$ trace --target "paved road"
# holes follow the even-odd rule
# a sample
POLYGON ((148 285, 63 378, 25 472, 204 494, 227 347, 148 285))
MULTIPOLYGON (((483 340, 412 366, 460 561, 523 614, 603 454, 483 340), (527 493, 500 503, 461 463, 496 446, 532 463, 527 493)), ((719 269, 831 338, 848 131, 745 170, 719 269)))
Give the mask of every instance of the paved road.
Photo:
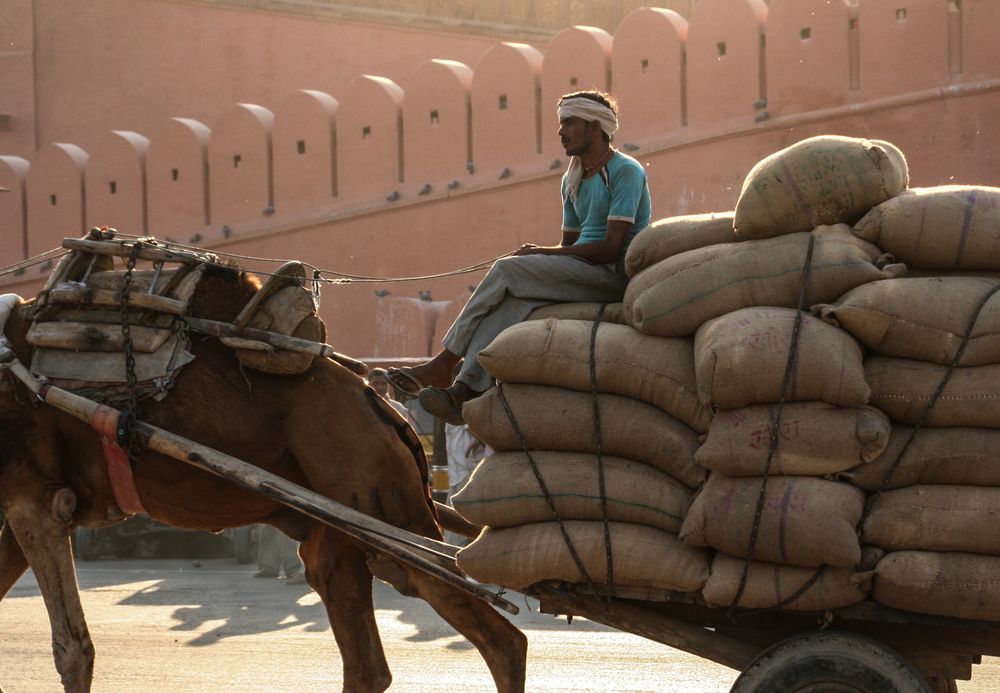
MULTIPOLYGON (((78 565, 83 598, 98 655, 93 693, 223 693, 340 691, 340 659, 321 604, 308 587, 288 585, 280 580, 253 579, 254 568, 215 558, 197 563, 187 560, 102 561, 78 565)), ((537 613, 534 601, 515 621, 529 637, 528 691, 540 692, 579 691, 651 691, 681 693, 727 692, 737 673, 687 654, 577 618, 571 624, 537 613)), ((481 693, 494 690, 486 667, 475 651, 422 602, 401 597, 390 588, 376 582, 377 617, 394 677, 393 691, 481 693)), ((0 682, 7 693, 53 693, 60 690, 51 655, 51 644, 44 607, 32 574, 27 574, 0 605, 0 682)), ((961 693, 984 693, 1000 689, 1000 660, 989 660, 977 670, 975 683, 959 683, 961 693)))

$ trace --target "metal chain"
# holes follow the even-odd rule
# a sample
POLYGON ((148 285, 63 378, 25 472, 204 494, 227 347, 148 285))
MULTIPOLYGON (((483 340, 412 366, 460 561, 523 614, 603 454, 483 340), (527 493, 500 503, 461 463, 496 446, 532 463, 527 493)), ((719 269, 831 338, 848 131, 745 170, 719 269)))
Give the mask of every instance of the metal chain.
POLYGON ((123 426, 119 424, 118 437, 126 442, 124 446, 130 459, 134 459, 136 455, 136 446, 135 427, 137 416, 137 380, 135 372, 135 361, 129 314, 129 299, 134 270, 142 245, 138 240, 132 246, 127 262, 120 295, 121 322, 128 400, 127 416, 123 426))

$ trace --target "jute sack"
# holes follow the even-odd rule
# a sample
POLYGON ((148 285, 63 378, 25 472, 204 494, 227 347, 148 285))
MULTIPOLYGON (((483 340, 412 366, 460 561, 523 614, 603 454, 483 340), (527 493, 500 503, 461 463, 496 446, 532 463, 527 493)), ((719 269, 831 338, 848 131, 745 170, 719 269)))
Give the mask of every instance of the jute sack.
POLYGON ((876 499, 864 524, 862 542, 890 551, 906 550, 955 551, 1000 555, 1000 532, 997 527, 997 518, 1000 514, 1000 487, 916 485, 885 492, 876 499))
MULTIPOLYGON (((526 320, 535 320, 548 318, 582 320, 591 321, 595 320, 601 304, 590 302, 572 302, 568 303, 557 303, 540 307, 532 311, 526 320)), ((601 318, 602 322, 606 322, 618 324, 626 324, 622 303, 607 304, 601 318)))
MULTIPOLYGON (((867 599, 871 586, 871 573, 859 573, 854 567, 827 567, 819 578, 798 597, 784 604, 813 578, 819 568, 806 568, 752 560, 748 570, 745 585, 738 604, 742 607, 764 609, 778 607, 794 611, 821 611, 851 605, 867 599)), ((745 560, 718 553, 712 562, 711 575, 701 593, 709 606, 726 607, 732 605, 738 590, 745 560)))
MULTIPOLYGON (((991 486, 1000 487, 1000 466, 997 462, 997 452, 1000 448, 1000 430, 977 428, 922 428, 916 434, 886 485, 887 490, 918 484, 933 484, 991 486)), ((899 456, 914 429, 906 426, 893 426, 887 447, 875 460, 838 475, 839 479, 853 484, 867 491, 878 491, 893 464, 899 456)))
MULTIPOLYGON (((482 582, 522 589, 546 579, 583 584, 587 579, 579 572, 557 523, 548 522, 503 529, 486 528, 473 543, 458 552, 457 564, 467 575, 482 582)), ((710 558, 707 550, 683 545, 675 535, 655 528, 625 523, 610 523, 613 585, 623 587, 648 587, 694 593, 699 591, 708 579, 710 558)), ((604 586, 607 581, 607 557, 603 522, 568 521, 564 525, 587 574, 594 586, 604 586)))
MULTIPOLYGON (((820 476, 844 471, 875 459, 884 449, 890 438, 890 422, 880 410, 869 407, 845 408, 819 402, 787 402, 783 408, 778 432, 778 444, 768 473, 775 475, 820 476)), ((755 405, 739 409, 719 412, 713 417, 706 439, 693 458, 697 464, 727 476, 763 476, 767 462, 773 420, 777 411, 776 405, 755 405)))
POLYGON ((724 212, 672 217, 657 220, 635 237, 629 246, 625 258, 625 269, 629 277, 634 276, 644 269, 660 261, 689 250, 722 243, 731 243, 736 241, 733 229, 734 212, 724 212))
POLYGON ((913 189, 874 208, 855 225, 854 232, 857 236, 876 244, 885 252, 892 253, 900 261, 922 270, 1000 270, 1000 188, 973 186, 943 186, 913 189))
MULTIPOLYGON (((598 394, 597 399, 600 413, 601 449, 604 454, 626 458, 652 465, 692 488, 699 486, 708 473, 692 461, 698 445, 696 433, 655 406, 629 398, 610 394, 598 394)), ((503 384, 503 392, 529 449, 597 453, 597 443, 594 426, 594 399, 591 393, 553 387, 512 384, 503 384)), ((491 389, 483 395, 468 402, 463 408, 463 416, 476 437, 497 451, 522 450, 522 444, 509 419, 497 389, 491 389)))
MULTIPOLYGON (((689 251, 664 260, 639 273, 628 284, 623 301, 626 320, 635 328, 647 334, 676 337, 690 335, 705 321, 742 308, 754 306, 795 307, 799 305, 802 272, 807 256, 809 233, 799 233, 772 239, 716 245, 689 251)), ((896 276, 906 270, 897 264, 880 269, 873 264, 880 252, 876 246, 854 240, 847 225, 818 228, 813 232, 815 243, 805 295, 806 305, 831 302, 859 284, 896 276)))
MULTIPOLYGON (((556 520, 525 452, 501 452, 488 457, 478 465, 466 485, 452 498, 455 509, 471 522, 492 527, 507 527, 556 520)), ((607 516, 609 520, 650 526, 676 533, 690 504, 692 492, 662 472, 648 465, 616 457, 602 456, 607 516)), ((536 451, 531 454, 560 518, 564 520, 604 520, 597 456, 584 453, 536 451)))
MULTIPOLYGON (((877 356, 870 356, 865 361, 866 378, 871 388, 871 405, 883 410, 893 421, 912 425, 918 422, 932 395, 948 370, 946 366, 918 361, 877 356)), ((963 427, 1000 428, 1000 364, 955 368, 924 424, 936 427, 963 427)))
MULTIPOLYGON (((862 555, 855 528, 861 516, 864 493, 851 485, 810 477, 779 477, 768 478, 754 556, 758 560, 808 567, 824 565, 855 566, 862 555)), ((685 543, 696 546, 710 546, 733 556, 747 556, 755 513, 762 486, 761 478, 732 478, 711 474, 689 509, 679 536, 685 543)))
MULTIPOLYGON (((707 431, 710 413, 699 401, 696 394, 691 340, 681 339, 658 339, 644 335, 627 326, 602 323, 597 330, 595 356, 598 392, 622 395, 653 404, 698 432, 707 431)), ((586 392, 591 392, 590 344, 593 322, 547 319, 520 323, 506 329, 478 355, 479 361, 493 377, 502 382, 548 385, 586 392)))
POLYGON ((861 349, 850 335, 804 312, 801 316, 796 356, 792 361, 792 375, 787 393, 782 391, 793 338, 796 310, 785 308, 755 307, 732 312, 704 323, 698 330, 694 341, 695 369, 699 397, 702 403, 716 409, 735 409, 752 404, 777 402, 784 396, 786 401, 820 400, 832 404, 851 407, 867 404, 870 392, 866 382, 861 349))
POLYGON ((958 553, 938 553, 918 551, 903 551, 889 554, 876 565, 872 594, 875 600, 887 606, 917 612, 951 617, 993 621, 1000 621, 1000 557, 958 553))
POLYGON ((908 186, 908 173, 905 158, 898 148, 885 141, 826 135, 806 139, 766 157, 752 168, 745 180, 736 206, 735 219, 736 234, 745 238, 760 238, 807 230, 819 225, 854 222, 876 205, 902 192, 908 186))
POLYGON ((992 294, 976 317, 976 312, 985 297, 1000 281, 996 279, 971 277, 910 278, 906 277, 873 282, 856 287, 831 304, 814 306, 813 311, 826 321, 847 331, 870 349, 883 356, 913 359, 947 365, 952 362, 974 316, 975 322, 959 365, 974 366, 1000 362, 1000 292, 992 294))

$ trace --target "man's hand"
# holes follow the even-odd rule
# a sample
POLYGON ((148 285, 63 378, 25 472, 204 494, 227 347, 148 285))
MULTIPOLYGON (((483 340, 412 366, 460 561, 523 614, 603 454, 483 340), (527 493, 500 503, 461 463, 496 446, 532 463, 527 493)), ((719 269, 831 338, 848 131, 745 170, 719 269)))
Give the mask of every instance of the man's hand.
POLYGON ((513 252, 512 255, 516 256, 520 256, 536 254, 544 254, 545 247, 535 244, 527 243, 522 245, 519 249, 513 252))

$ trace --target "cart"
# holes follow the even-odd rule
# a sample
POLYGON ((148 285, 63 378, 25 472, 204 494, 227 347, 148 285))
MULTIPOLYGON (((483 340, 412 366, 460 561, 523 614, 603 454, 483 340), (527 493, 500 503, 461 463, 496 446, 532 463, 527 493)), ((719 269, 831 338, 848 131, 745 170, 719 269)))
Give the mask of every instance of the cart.
MULTIPOLYGON (((1000 624, 906 612, 870 602, 824 612, 708 608, 695 594, 624 588, 611 589, 545 581, 523 591, 539 601, 542 613, 581 617, 700 656, 742 672, 731 690, 735 693, 760 693, 800 691, 850 691, 888 693, 944 693, 957 690, 955 680, 967 680, 983 655, 1000 655, 1000 624)), ((344 532, 375 551, 384 552, 501 609, 517 614, 517 607, 480 584, 465 577, 456 565, 456 547, 399 529, 347 507, 248 463, 137 420, 134 431, 145 447, 213 473, 247 489, 263 494, 344 532)), ((82 420, 117 417, 119 411, 39 380, 0 344, 0 369, 8 369, 42 400, 82 420)), ((331 346, 255 330, 253 337, 284 348, 337 358, 350 367, 357 363, 332 351, 331 346)), ((140 256, 156 261, 191 261, 191 253, 144 247, 140 256)), ((188 319, 192 328, 218 335, 231 334, 233 325, 188 319)), ((92 253, 109 253, 100 241, 66 239, 66 247, 92 253)), ((164 298, 145 296, 146 304, 166 304, 164 298)))
POLYGON ((948 693, 957 691, 956 680, 971 680, 973 665, 980 663, 983 655, 1000 655, 1000 624, 920 614, 886 607, 870 601, 821 613, 713 608, 700 604, 692 595, 653 590, 615 590, 615 597, 603 590, 558 583, 543 583, 530 587, 526 593, 539 599, 542 613, 577 615, 702 657, 742 672, 731 690, 735 693, 810 691, 883 691, 948 693))

